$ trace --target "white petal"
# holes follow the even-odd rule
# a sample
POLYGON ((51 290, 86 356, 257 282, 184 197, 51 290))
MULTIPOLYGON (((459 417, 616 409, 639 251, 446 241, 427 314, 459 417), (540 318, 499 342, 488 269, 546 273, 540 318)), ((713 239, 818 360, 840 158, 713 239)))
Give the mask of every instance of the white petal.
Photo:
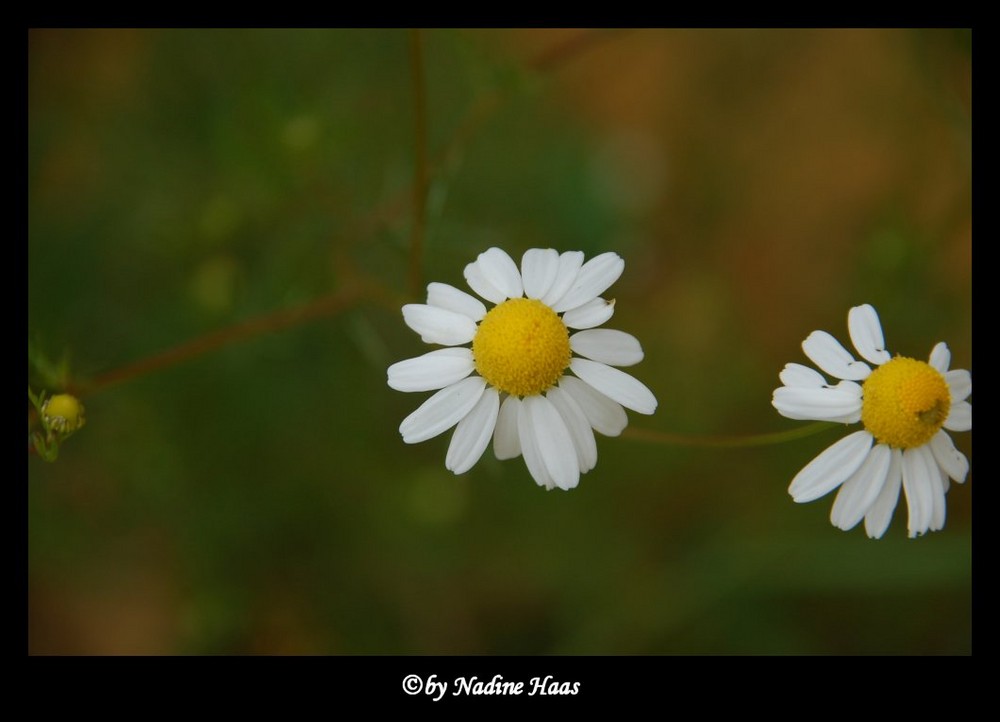
POLYGON ((486 281, 508 298, 522 297, 523 292, 521 277, 516 265, 509 255, 501 249, 496 247, 492 247, 486 251, 480 254, 476 262, 486 281))
POLYGON ((826 379, 817 371, 809 367, 796 363, 788 363, 779 375, 780 380, 785 386, 792 387, 813 387, 818 388, 826 385, 826 379))
POLYGON ((971 405, 966 401, 961 401, 956 403, 952 403, 948 416, 943 425, 945 429, 958 432, 970 430, 972 426, 972 414, 971 405))
POLYGON ((795 502, 802 503, 814 500, 823 496, 841 484, 857 470, 868 456, 874 439, 867 431, 861 430, 848 435, 825 450, 798 473, 789 486, 789 493, 795 502))
POLYGON ((825 387, 787 386, 776 389, 773 394, 772 405, 785 417, 798 420, 817 420, 838 421, 846 423, 853 423, 859 420, 862 408, 862 387, 854 382, 842 381, 834 388, 825 387))
POLYGON ((555 488, 555 482, 549 473, 542 457, 535 428, 535 423, 526 403, 527 398, 517 405, 518 414, 517 427, 521 450, 528 470, 538 485, 550 489, 555 488))
POLYGON ((657 405, 657 400, 650 390, 638 380, 626 373, 601 363, 580 358, 572 358, 570 368, 577 376, 600 392, 622 405, 639 413, 649 415, 655 412, 657 405))
MULTIPOLYGON (((542 396, 530 396, 522 399, 522 409, 526 408, 530 417, 539 453, 549 475, 555 485, 564 490, 576 487, 579 481, 579 466, 572 439, 560 414, 548 399, 542 396)), ((525 440, 522 434, 522 448, 525 440)))
POLYGON ((536 299, 540 299, 551 287, 556 278, 559 267, 559 253, 554 249, 530 249, 523 254, 521 264, 521 272, 525 297, 536 299))
POLYGON ((890 465, 881 492, 869 509, 865 517, 865 528, 867 535, 871 538, 881 538, 887 529, 898 501, 902 480, 902 452, 898 449, 891 449, 890 465))
POLYGON ((476 323, 466 315, 434 306, 422 304, 406 304, 402 308, 405 323, 413 330, 417 332, 426 343, 435 343, 448 346, 452 346, 470 342, 476 334, 476 323))
POLYGON ((597 460, 597 450, 595 438, 590 424, 585 414, 579 405, 569 393, 560 387, 553 387, 545 395, 560 414, 572 438, 578 461, 580 472, 585 473, 595 467, 597 460))
POLYGON ((437 436, 452 427, 468 414, 479 400, 485 387, 485 380, 478 376, 472 376, 443 389, 434 394, 412 413, 404 419, 399 428, 405 443, 418 443, 437 436))
POLYGON ((512 396, 508 396, 501 405, 498 416, 494 433, 494 454, 498 460, 512 459, 521 455, 521 449, 518 428, 518 413, 520 405, 519 398, 512 396))
POLYGON ((892 359, 885 347, 884 336, 877 312, 871 305, 865 304, 850 309, 848 317, 848 324, 851 340, 860 355, 868 361, 876 365, 880 365, 892 359))
POLYGON ((839 379, 854 380, 863 380, 872 372, 865 362, 856 361, 850 353, 831 335, 824 331, 813 331, 802 344, 803 351, 821 370, 839 379))
POLYGON ((591 329, 577 332, 569 338, 572 350, 584 357, 607 364, 615 366, 629 366, 639 363, 644 357, 640 343, 635 337, 627 333, 612 329, 591 329))
POLYGON ((940 429, 931 440, 930 445, 934 458, 942 470, 952 479, 959 483, 963 483, 969 470, 969 463, 966 457, 956 449, 950 436, 940 429))
POLYGON ((590 301, 601 294, 619 278, 624 269, 624 260, 614 252, 606 252, 593 258, 582 266, 576 278, 565 295, 555 301, 551 306, 557 313, 573 309, 590 301))
POLYGON ((926 446, 904 449, 902 466, 903 488, 907 499, 908 509, 908 531, 911 538, 924 534, 929 529, 933 514, 935 487, 940 487, 936 477, 938 470, 930 451, 926 446))
POLYGON ((947 344, 943 342, 939 342, 933 348, 929 358, 929 364, 943 374, 947 372, 950 364, 951 354, 947 344))
POLYGON ((600 433, 607 436, 618 436, 627 425, 628 421, 626 413, 621 405, 609 398, 581 380, 571 376, 563 376, 559 383, 559 387, 567 391, 579 405, 591 426, 600 433))
POLYGON ((964 369, 949 370, 945 374, 945 379, 948 385, 952 403, 963 401, 971 394, 972 388, 971 375, 969 371, 964 369))
POLYGON ((471 350, 467 348, 446 348, 433 351, 418 357, 398 362, 390 366, 387 371, 389 387, 399 391, 412 392, 434 390, 443 388, 468 376, 475 368, 471 350))
POLYGON ((551 286, 541 298, 542 302, 551 307, 554 301, 562 297, 574 283, 583 264, 584 258, 583 252, 577 251, 569 251, 561 254, 559 258, 559 265, 556 277, 551 286))
POLYGON ((876 444, 860 467, 842 485, 831 510, 831 524, 845 531, 850 530, 862 520, 882 490, 888 473, 892 455, 890 447, 880 444, 876 444))
POLYGON ((599 296, 589 302, 567 312, 562 317, 564 323, 567 327, 575 329, 587 329, 600 326, 611 318, 614 312, 615 300, 607 301, 599 296))
POLYGON ((468 284, 479 296, 496 304, 502 303, 507 298, 505 294, 490 283, 484 275, 477 262, 467 264, 464 270, 464 276, 468 284))
POLYGON ((479 322, 486 314, 486 307, 476 298, 448 284, 433 282, 427 286, 427 304, 466 315, 474 321, 479 322))
POLYGON ((946 500, 945 496, 948 486, 948 481, 942 470, 938 467, 936 467, 935 481, 938 482, 932 486, 932 510, 931 519, 929 527, 930 531, 938 531, 944 528, 946 517, 946 500))
POLYGON ((495 429, 499 407, 499 394, 494 388, 487 388, 471 411, 458 423, 447 452, 445 467, 456 474, 461 474, 471 469, 480 458, 488 445, 495 429))

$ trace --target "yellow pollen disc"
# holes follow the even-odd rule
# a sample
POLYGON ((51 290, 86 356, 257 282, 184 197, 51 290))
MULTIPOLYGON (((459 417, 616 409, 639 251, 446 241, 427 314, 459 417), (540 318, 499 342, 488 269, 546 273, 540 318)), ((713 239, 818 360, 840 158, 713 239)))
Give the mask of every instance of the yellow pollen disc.
POLYGON ((472 350, 477 371, 490 384, 499 390, 517 396, 537 395, 555 384, 570 363, 571 351, 567 328, 555 312, 538 299, 514 298, 501 303, 489 311, 480 323, 472 345, 472 350))
POLYGON ((939 430, 948 416, 951 402, 949 388, 942 374, 925 362, 905 357, 896 357, 875 369, 863 383, 862 421, 866 429, 880 442, 896 448, 913 448, 927 443, 939 430))

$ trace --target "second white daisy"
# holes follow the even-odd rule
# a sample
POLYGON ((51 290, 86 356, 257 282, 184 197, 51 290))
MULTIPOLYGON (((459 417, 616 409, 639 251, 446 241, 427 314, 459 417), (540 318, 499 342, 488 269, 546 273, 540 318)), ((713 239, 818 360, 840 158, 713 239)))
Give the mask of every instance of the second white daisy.
POLYGON ((600 295, 620 277, 625 263, 616 253, 603 253, 585 263, 582 251, 559 253, 553 249, 528 249, 519 268, 506 252, 494 246, 466 266, 464 275, 471 289, 494 305, 489 311, 479 299, 442 282, 428 284, 427 303, 403 305, 404 321, 426 342, 447 347, 389 366, 388 386, 406 392, 439 390, 403 421, 399 429, 405 443, 421 443, 456 426, 446 457, 446 467, 458 475, 472 468, 493 439, 494 454, 501 460, 523 455, 530 474, 541 487, 569 489, 578 485, 579 475, 595 467, 598 455, 593 431, 615 437, 628 425, 624 407, 643 414, 653 414, 658 403, 646 385, 614 367, 634 365, 644 358, 638 339, 621 331, 598 328, 613 316, 615 300, 607 301, 600 295))
POLYGON ((793 362, 786 365, 779 378, 784 385, 774 391, 772 404, 782 415, 794 419, 862 423, 863 427, 828 448, 798 473, 788 489, 795 502, 812 501, 840 487, 829 518, 834 526, 847 531, 864 519, 867 535, 879 539, 887 529, 902 487, 908 503, 908 529, 910 538, 943 528, 946 514, 945 496, 951 479, 962 484, 970 466, 944 429, 961 432, 971 429, 971 405, 966 401, 972 390, 971 374, 963 369, 949 370, 950 352, 946 344, 938 343, 932 350, 928 362, 900 356, 892 357, 885 348, 883 332, 876 310, 867 304, 849 309, 848 324, 852 344, 865 361, 856 360, 835 338, 825 331, 813 331, 801 345, 806 355, 824 372, 841 380, 833 386, 816 370, 793 362))

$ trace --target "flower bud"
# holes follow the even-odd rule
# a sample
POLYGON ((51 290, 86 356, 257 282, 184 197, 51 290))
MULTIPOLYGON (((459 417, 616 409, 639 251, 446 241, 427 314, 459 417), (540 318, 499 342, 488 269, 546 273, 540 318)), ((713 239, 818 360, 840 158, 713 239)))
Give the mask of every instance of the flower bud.
POLYGON ((71 434, 85 425, 85 410, 83 404, 74 396, 67 394, 57 394, 46 400, 41 409, 45 422, 53 431, 63 434, 71 434))

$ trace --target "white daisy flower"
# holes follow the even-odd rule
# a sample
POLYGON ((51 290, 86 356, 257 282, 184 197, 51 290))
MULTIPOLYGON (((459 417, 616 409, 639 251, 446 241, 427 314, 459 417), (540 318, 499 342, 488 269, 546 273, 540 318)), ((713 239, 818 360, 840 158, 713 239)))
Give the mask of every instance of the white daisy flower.
POLYGON ((388 385, 395 390, 414 392, 440 389, 402 422, 399 429, 405 443, 423 442, 457 425, 444 464, 457 475, 469 471, 482 456, 492 437, 495 456, 502 460, 523 455, 530 474, 541 487, 568 489, 578 486, 579 476, 596 466, 597 450, 593 431, 616 437, 628 424, 623 406, 643 414, 653 414, 658 404, 647 386, 613 366, 632 366, 644 358, 638 339, 621 331, 596 328, 611 318, 615 303, 599 297, 623 272, 624 260, 610 251, 585 262, 583 252, 533 248, 523 254, 520 270, 507 253, 494 246, 465 267, 464 276, 474 292, 495 305, 489 310, 476 298, 446 283, 429 283, 427 303, 402 306, 404 321, 426 342, 446 347, 388 367, 388 385))
POLYGON ((902 487, 907 499, 909 537, 943 529, 945 521, 945 496, 951 479, 962 484, 970 465, 945 431, 968 431, 971 427, 971 376, 968 370, 949 370, 950 351, 944 342, 935 345, 927 363, 902 356, 891 357, 885 346, 882 328, 875 309, 867 304, 849 309, 848 326, 853 345, 861 356, 876 367, 855 359, 831 334, 815 330, 802 344, 803 350, 818 368, 841 381, 831 386, 822 374, 806 366, 789 362, 779 376, 784 385, 774 391, 772 404, 782 415, 794 419, 861 423, 863 427, 828 448, 798 473, 788 490, 796 503, 812 501, 840 487, 831 512, 831 524, 843 530, 851 529, 864 519, 867 536, 879 539, 887 529, 902 487))

